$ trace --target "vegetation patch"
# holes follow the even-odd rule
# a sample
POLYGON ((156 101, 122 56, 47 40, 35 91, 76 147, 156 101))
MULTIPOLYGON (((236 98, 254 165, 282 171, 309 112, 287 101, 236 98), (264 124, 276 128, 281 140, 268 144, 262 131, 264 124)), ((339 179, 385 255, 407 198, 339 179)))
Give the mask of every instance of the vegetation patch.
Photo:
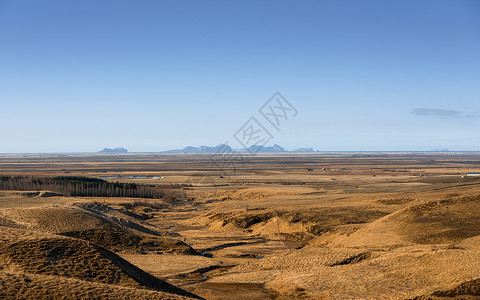
MULTIPOLYGON (((31 191, 48 190, 68 196, 91 197, 120 197, 143 198, 163 199, 167 201, 172 201, 183 196, 183 194, 178 187, 173 187, 165 188, 165 186, 159 187, 152 185, 146 185, 131 183, 109 182, 103 179, 77 176, 38 177, 28 176, 5 176, 0 176, 0 190, 8 190, 31 191)), ((25 195, 31 197, 41 196, 42 195, 31 192, 25 195)))

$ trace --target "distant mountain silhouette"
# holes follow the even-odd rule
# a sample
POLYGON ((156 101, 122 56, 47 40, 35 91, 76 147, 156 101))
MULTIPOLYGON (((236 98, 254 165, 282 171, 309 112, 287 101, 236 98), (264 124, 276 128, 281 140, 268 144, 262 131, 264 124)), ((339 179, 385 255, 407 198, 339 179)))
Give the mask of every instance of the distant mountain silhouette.
POLYGON ((286 152, 286 150, 282 147, 276 144, 272 147, 268 147, 257 145, 253 145, 248 148, 249 151, 253 153, 262 152, 268 152, 266 153, 273 152, 286 152))
POLYGON ((128 153, 128 150, 124 148, 120 147, 118 147, 113 149, 109 148, 105 148, 102 150, 97 153, 110 153, 108 154, 117 153, 128 153))
POLYGON ((203 145, 199 147, 188 146, 182 149, 170 150, 165 151, 165 153, 225 153, 232 152, 232 150, 230 146, 224 144, 220 144, 220 145, 213 147, 211 147, 203 145))
MULTIPOLYGON (((220 145, 213 147, 203 145, 199 147, 189 146, 182 149, 168 150, 163 153, 230 153, 234 152, 239 153, 272 153, 289 152, 277 144, 270 146, 253 145, 246 149, 233 149, 229 146, 225 144, 220 144, 220 145)), ((301 148, 290 151, 291 152, 314 152, 313 148, 301 148)))

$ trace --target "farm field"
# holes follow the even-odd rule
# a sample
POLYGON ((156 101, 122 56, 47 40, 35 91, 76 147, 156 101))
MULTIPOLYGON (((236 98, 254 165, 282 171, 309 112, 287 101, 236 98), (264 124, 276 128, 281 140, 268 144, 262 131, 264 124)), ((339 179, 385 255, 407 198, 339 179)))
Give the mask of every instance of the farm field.
POLYGON ((108 299, 186 299, 193 298, 216 299, 460 299, 480 297, 480 177, 466 175, 480 171, 480 153, 400 153, 316 153, 303 153, 245 155, 234 164, 219 163, 214 155, 162 154, 104 154, 0 155, 0 174, 4 187, 15 178, 56 178, 73 182, 70 188, 40 185, 38 189, 12 188, 0 190, 0 298, 67 297, 86 299, 95 295, 108 299), (105 195, 118 188, 116 196, 100 197, 100 187, 86 184, 80 194, 78 184, 86 178, 104 183, 105 195), (144 187, 140 196, 121 196, 122 190, 133 186, 144 187))

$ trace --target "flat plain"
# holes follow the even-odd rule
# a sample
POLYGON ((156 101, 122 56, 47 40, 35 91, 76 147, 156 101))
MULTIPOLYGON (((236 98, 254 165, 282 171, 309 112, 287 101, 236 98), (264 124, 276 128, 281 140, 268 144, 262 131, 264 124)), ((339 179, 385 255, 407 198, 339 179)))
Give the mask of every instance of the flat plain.
POLYGON ((0 190, 0 298, 30 298, 177 299, 197 298, 214 299, 464 299, 480 297, 480 177, 466 175, 480 171, 480 153, 373 153, 304 153, 244 155, 241 161, 220 161, 213 155, 161 154, 104 154, 0 155, 0 175, 41 177, 78 176, 103 179, 109 182, 129 183, 170 190, 176 196, 162 199, 145 199, 122 197, 84 197, 65 195, 53 190, 0 190))

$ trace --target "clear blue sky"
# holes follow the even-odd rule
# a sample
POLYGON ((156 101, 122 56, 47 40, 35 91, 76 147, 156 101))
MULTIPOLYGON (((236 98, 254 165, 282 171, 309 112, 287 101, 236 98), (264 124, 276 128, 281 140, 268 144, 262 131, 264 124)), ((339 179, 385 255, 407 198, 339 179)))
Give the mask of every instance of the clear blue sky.
POLYGON ((278 90, 298 111, 298 115, 283 124, 280 131, 264 123, 274 137, 269 144, 278 143, 286 148, 311 147, 321 150, 426 150, 437 148, 456 150, 480 150, 480 1, 450 0, 416 1, 247 1, 182 1, 48 1, 0 0, 0 153, 21 152, 86 152, 108 147, 124 146, 131 151, 157 151, 194 145, 214 145, 227 141, 233 146, 238 146, 232 135, 252 116, 263 122, 257 110, 278 90))

